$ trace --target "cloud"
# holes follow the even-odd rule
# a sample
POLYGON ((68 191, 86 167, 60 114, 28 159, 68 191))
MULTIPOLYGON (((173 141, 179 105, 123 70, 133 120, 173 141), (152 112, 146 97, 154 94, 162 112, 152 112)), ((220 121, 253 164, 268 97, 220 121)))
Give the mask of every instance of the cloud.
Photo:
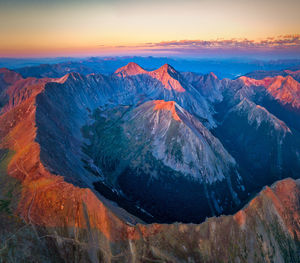
POLYGON ((246 38, 240 39, 235 38, 229 39, 201 40, 193 40, 165 41, 154 43, 146 43, 129 47, 130 50, 149 52, 184 54, 224 54, 247 54, 245 55, 254 54, 295 54, 300 55, 300 34, 296 34, 294 35, 284 35, 276 37, 268 37, 264 39, 256 40, 250 40, 246 38))
POLYGON ((145 44, 145 48, 149 47, 150 48, 170 48, 175 49, 179 48, 180 49, 184 48, 191 49, 230 49, 234 48, 239 49, 268 49, 277 48, 296 47, 300 48, 300 35, 290 35, 280 36, 276 38, 270 37, 258 41, 245 39, 230 39, 226 40, 222 39, 212 40, 206 41, 208 40, 189 40, 171 41, 167 41, 155 43, 149 43, 145 44))

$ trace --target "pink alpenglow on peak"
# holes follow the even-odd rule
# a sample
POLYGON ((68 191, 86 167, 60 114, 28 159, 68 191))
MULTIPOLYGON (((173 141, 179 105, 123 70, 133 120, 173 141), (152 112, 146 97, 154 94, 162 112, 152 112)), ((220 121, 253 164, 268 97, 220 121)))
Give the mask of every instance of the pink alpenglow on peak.
POLYGON ((218 77, 214 74, 216 73, 211 72, 208 74, 214 78, 214 79, 218 79, 218 77))
POLYGON ((145 74, 161 82, 164 87, 165 88, 169 90, 174 90, 177 92, 185 92, 185 90, 181 84, 178 79, 179 74, 174 68, 167 64, 166 64, 162 66, 156 70, 152 71, 148 71, 144 69, 137 64, 133 62, 131 62, 125 66, 118 69, 115 73, 117 76, 121 77, 134 76, 142 74, 145 74))
POLYGON ((259 80, 243 76, 239 78, 247 87, 254 86, 260 86, 265 87, 269 94, 277 100, 284 104, 289 104, 296 109, 300 109, 300 83, 293 78, 294 77, 288 76, 284 77, 279 75, 274 77, 267 77, 263 79, 259 80))
POLYGON ((174 101, 167 101, 161 100, 157 100, 153 102, 155 105, 154 110, 158 111, 163 110, 170 111, 172 114, 173 119, 177 121, 181 121, 181 120, 177 114, 176 112, 175 103, 174 101))
POLYGON ((178 92, 185 92, 185 90, 177 79, 172 76, 178 76, 179 74, 174 68, 167 64, 166 64, 164 65, 158 69, 150 72, 148 73, 151 77, 155 78, 161 82, 166 89, 170 90, 174 90, 178 92))
POLYGON ((245 85, 249 87, 250 86, 261 86, 266 87, 270 85, 273 81, 273 78, 272 77, 268 77, 261 80, 258 80, 244 76, 243 76, 238 79, 242 80, 245 85))
POLYGON ((120 68, 115 71, 115 75, 116 74, 119 76, 132 76, 142 74, 147 74, 147 71, 145 70, 137 64, 133 62, 131 62, 127 64, 127 65, 120 68))

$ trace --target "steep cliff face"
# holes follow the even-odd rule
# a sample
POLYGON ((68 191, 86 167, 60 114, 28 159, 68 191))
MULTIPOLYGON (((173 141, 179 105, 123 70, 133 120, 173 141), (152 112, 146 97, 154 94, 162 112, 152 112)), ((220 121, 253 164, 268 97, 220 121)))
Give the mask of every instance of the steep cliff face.
MULTIPOLYGON (((164 128, 179 125, 176 133, 171 132, 171 138, 177 139, 168 145, 173 145, 182 134, 189 134, 188 143, 213 152, 207 160, 211 162, 217 154, 226 156, 226 162, 232 164, 231 158, 218 141, 199 121, 174 103, 157 101, 136 105, 140 99, 134 98, 130 101, 130 91, 140 90, 138 79, 130 76, 123 79, 118 76, 106 77, 99 75, 82 76, 74 73, 59 79, 21 79, 17 76, 1 86, 7 97, 0 118, 0 258, 2 262, 24 261, 47 262, 145 262, 149 261, 182 262, 298 262, 300 230, 299 221, 300 203, 300 184, 298 180, 286 179, 264 189, 241 210, 233 215, 208 218, 203 224, 144 224, 137 218, 93 190, 93 183, 102 179, 91 162, 88 170, 84 161, 89 159, 87 153, 82 150, 83 143, 89 144, 88 140, 83 136, 81 128, 86 125, 90 127, 95 124, 92 114, 100 105, 101 112, 115 111, 116 104, 123 100, 135 105, 129 113, 123 105, 125 111, 115 112, 104 126, 123 118, 122 127, 128 128, 127 133, 135 132, 132 126, 133 114, 137 115, 140 124, 133 127, 145 127, 145 135, 152 137, 151 130, 147 127, 152 127, 160 140, 165 141, 164 128), (170 125, 155 126, 155 118, 170 125), (120 84, 112 86, 113 81, 120 84), (26 83, 18 86, 19 81, 26 83)), ((171 150, 165 165, 181 171, 181 167, 173 167, 173 162, 167 163, 177 155, 171 150)), ((160 82, 157 86, 152 86, 152 90, 164 88, 160 82)), ((189 93, 189 84, 184 89, 180 94, 189 93)), ((218 157, 215 165, 211 171, 218 171, 218 157)), ((142 76, 143 80, 148 80, 154 83, 148 76, 142 76)), ((199 158, 197 168, 204 167, 199 158)), ((134 97, 145 93, 135 92, 134 97)), ((152 168, 142 167, 146 172, 152 168)), ((286 129, 286 137, 291 133, 286 129)), ((246 112, 248 121, 250 112, 246 112)), ((255 111, 252 116, 257 116, 255 111)))

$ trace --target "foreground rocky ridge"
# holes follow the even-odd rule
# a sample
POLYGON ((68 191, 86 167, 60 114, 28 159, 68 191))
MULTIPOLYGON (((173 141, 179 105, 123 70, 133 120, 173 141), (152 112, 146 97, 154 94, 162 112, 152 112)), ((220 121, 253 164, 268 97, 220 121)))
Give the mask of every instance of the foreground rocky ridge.
MULTIPOLYGON (((1 178, 1 218, 1 238, 0 257, 2 261, 7 262, 33 260, 47 262, 143 262, 149 261, 178 262, 293 262, 299 262, 299 244, 300 232, 299 207, 300 188, 298 180, 286 179, 266 188, 243 209, 232 216, 213 217, 198 225, 188 224, 138 224, 134 226, 126 222, 134 222, 134 218, 126 212, 114 207, 109 201, 87 188, 78 187, 73 185, 89 186, 94 180, 93 176, 83 174, 83 179, 77 179, 71 184, 72 178, 65 177, 49 172, 53 166, 45 167, 41 159, 41 147, 38 141, 42 139, 37 137, 38 127, 42 127, 36 119, 43 120, 39 114, 49 114, 48 122, 55 116, 43 102, 52 103, 60 95, 54 90, 62 87, 66 81, 72 81, 71 89, 65 92, 71 96, 75 91, 80 91, 80 85, 75 83, 82 77, 73 73, 62 79, 41 80, 35 79, 34 82, 41 83, 37 86, 23 85, 18 94, 31 94, 21 96, 17 103, 10 97, 12 105, 5 109, 6 101, 0 118, 1 178), (48 95, 54 96, 54 100, 42 100, 51 88, 55 92, 48 95), (42 103, 45 110, 37 114, 37 109, 42 103), (124 213, 121 220, 116 214, 124 213), (58 83, 45 84, 53 81, 58 83)), ((56 119, 52 119, 65 132, 63 143, 68 140, 66 135, 76 123, 81 126, 88 112, 77 119, 75 106, 70 105, 70 113, 59 111, 55 114, 69 114, 74 116, 69 127, 56 119)), ((99 101, 92 100, 93 96, 82 95, 76 99, 82 99, 81 105, 95 106, 99 101)), ((82 136, 79 131, 71 131, 75 139, 82 136)), ((13 89, 11 83, 5 82, 9 84, 2 90, 13 89)), ((67 174, 68 168, 61 167, 61 171, 67 174)), ((76 144, 70 144, 72 149, 76 152, 76 144)), ((48 153, 45 148, 43 154, 48 153)))

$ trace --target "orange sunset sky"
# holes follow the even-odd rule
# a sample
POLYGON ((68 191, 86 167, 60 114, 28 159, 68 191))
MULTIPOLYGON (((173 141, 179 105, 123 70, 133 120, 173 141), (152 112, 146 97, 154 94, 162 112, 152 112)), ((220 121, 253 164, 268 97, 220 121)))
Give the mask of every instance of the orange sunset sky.
POLYGON ((0 0, 0 57, 70 56, 148 54, 172 54, 201 55, 213 50, 235 54, 235 52, 247 53, 256 52, 278 52, 298 56, 300 49, 300 0, 268 0, 264 1, 254 0, 250 1, 242 0, 200 0, 196 1, 192 0, 181 1, 177 0, 102 0, 98 1, 94 0, 81 1, 77 0, 54 0, 50 1, 40 0, 0 0))

